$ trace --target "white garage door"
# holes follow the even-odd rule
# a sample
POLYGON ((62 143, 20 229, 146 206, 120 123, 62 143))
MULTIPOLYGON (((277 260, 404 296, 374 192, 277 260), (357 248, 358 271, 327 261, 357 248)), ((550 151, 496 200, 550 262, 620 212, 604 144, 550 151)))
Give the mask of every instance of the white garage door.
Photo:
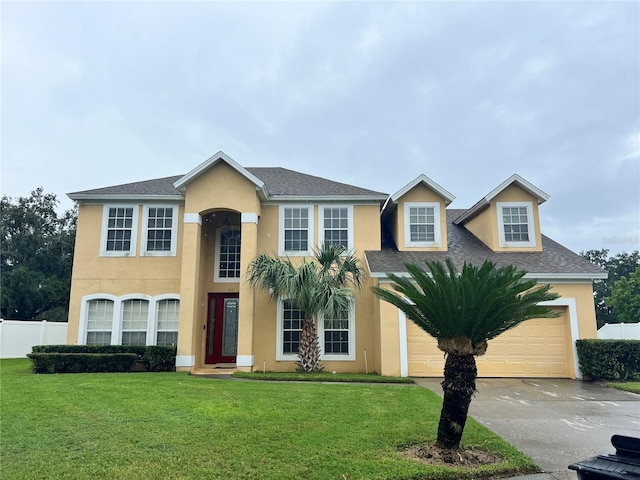
MULTIPOLYGON (((573 374, 572 363, 573 354, 568 316, 565 308, 561 308, 563 315, 556 318, 530 320, 490 341, 486 355, 477 357, 478 377, 534 377, 571 378, 573 374)), ((444 364, 444 353, 437 348, 437 342, 421 330, 413 322, 407 321, 407 338, 408 368, 410 376, 442 377, 444 364)))

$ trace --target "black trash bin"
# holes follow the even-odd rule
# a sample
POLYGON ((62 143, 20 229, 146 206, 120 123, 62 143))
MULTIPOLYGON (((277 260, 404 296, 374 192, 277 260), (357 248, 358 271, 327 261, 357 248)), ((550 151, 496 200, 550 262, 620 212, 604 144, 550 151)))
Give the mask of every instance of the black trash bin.
POLYGON ((601 455, 569 465, 568 469, 576 470, 579 480, 620 479, 628 480, 635 479, 640 479, 640 438, 631 437, 619 435, 612 435, 611 442, 616 450, 616 454, 611 454, 601 455))

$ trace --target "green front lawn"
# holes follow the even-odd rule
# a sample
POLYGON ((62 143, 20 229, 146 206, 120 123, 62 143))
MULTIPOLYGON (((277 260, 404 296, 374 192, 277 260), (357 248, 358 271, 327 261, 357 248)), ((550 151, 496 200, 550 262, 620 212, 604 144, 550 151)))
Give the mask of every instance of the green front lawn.
POLYGON ((507 473, 537 471, 532 462, 472 419, 468 422, 463 440, 465 446, 479 446, 504 456, 504 462, 473 472, 425 465, 400 456, 397 451, 401 445, 434 441, 441 401, 437 395, 421 387, 384 385, 256 382, 199 378, 180 373, 71 374, 35 375, 29 372, 30 361, 21 360, 1 360, 1 418, 0 467, 3 480, 24 479, 302 479, 447 479, 503 476, 507 473))
POLYGON ((610 387, 638 394, 640 394, 640 382, 636 381, 630 381, 628 382, 613 382, 607 383, 607 386, 610 387))

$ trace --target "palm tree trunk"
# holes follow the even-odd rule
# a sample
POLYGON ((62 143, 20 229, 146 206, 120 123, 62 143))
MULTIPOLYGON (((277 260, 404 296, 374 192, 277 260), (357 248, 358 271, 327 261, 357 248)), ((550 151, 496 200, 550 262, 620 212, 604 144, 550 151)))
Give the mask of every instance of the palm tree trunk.
POLYGON ((474 354, 459 355, 454 353, 448 353, 446 359, 444 371, 444 380, 442 384, 444 396, 437 436, 437 445, 446 448, 459 448, 470 405, 471 399, 476 390, 477 369, 474 354))
POLYGON ((298 357, 298 371, 306 373, 321 371, 323 368, 320 362, 320 350, 316 328, 312 316, 304 320, 302 327, 301 336, 299 344, 298 357))

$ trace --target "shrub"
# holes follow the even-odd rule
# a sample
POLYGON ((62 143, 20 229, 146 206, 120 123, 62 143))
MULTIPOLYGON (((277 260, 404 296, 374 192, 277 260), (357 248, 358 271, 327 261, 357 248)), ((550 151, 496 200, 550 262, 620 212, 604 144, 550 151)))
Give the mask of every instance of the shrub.
POLYGON ((581 369, 584 376, 596 379, 619 380, 626 380, 640 378, 640 340, 627 340, 583 339, 576 342, 577 351, 581 369))
POLYGON ((106 372, 128 372, 140 357, 136 353, 109 353, 105 354, 99 353, 31 353, 26 356, 33 361, 33 369, 34 373, 83 373, 106 372))
POLYGON ((176 347, 172 346, 147 346, 145 349, 143 361, 148 371, 159 371, 166 372, 175 370, 176 347))
POLYGON ((35 373, 77 372, 128 371, 137 363, 143 366, 148 371, 173 371, 175 367, 176 346, 140 346, 118 345, 40 345, 32 347, 32 354, 28 355, 34 363, 34 369, 35 373), (121 370, 119 355, 131 355, 136 360, 125 370, 121 370), (34 355, 58 355, 47 360, 40 360, 46 357, 34 357, 34 355), (96 366, 91 362, 100 362, 105 362, 103 367, 96 366), (94 355, 93 359, 84 356, 94 355), (67 356, 65 361, 63 356, 67 356), (38 367, 35 362, 39 362, 38 367))

